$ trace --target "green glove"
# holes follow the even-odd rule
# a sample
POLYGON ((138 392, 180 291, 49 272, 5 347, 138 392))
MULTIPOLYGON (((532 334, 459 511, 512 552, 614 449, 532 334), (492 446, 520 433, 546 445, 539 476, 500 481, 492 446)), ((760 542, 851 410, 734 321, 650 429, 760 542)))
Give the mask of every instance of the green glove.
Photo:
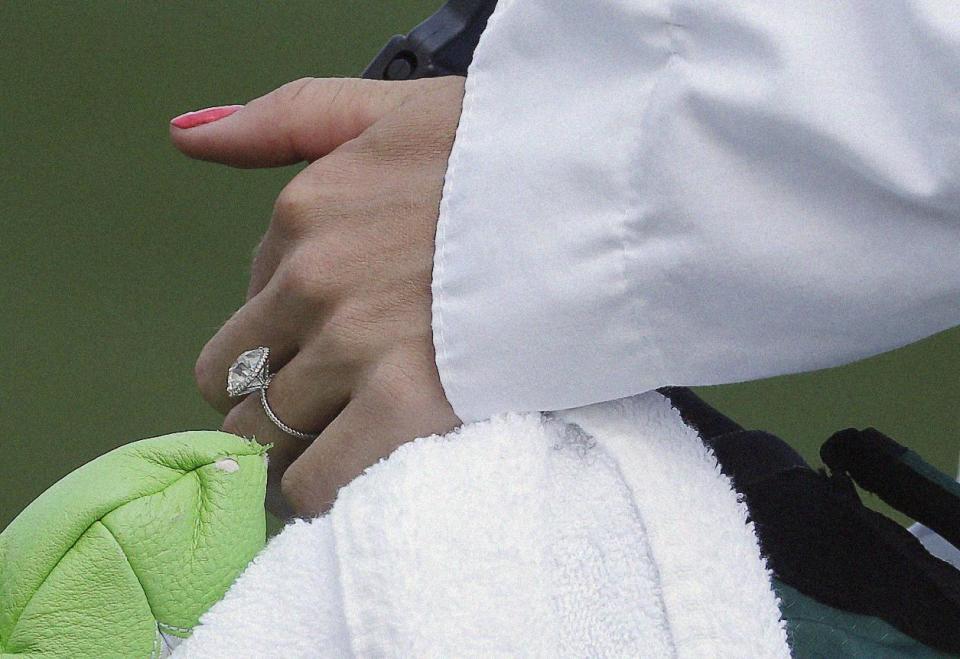
POLYGON ((187 637, 201 615, 220 598, 265 542, 264 500, 266 476, 266 446, 221 432, 196 431, 143 440, 117 448, 64 477, 25 509, 0 535, 0 657, 157 657, 162 647, 160 632, 187 637))

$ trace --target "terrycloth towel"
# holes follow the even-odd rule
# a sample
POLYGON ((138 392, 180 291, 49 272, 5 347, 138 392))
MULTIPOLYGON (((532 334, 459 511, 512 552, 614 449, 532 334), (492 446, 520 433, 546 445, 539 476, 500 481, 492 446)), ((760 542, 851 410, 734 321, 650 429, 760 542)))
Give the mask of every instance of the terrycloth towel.
POLYGON ((708 450, 663 396, 654 393, 551 415, 506 415, 464 427, 446 436, 420 439, 401 447, 342 490, 329 515, 291 524, 272 540, 223 599, 206 614, 191 638, 176 650, 174 657, 471 656, 789 657, 786 631, 746 508, 708 450))

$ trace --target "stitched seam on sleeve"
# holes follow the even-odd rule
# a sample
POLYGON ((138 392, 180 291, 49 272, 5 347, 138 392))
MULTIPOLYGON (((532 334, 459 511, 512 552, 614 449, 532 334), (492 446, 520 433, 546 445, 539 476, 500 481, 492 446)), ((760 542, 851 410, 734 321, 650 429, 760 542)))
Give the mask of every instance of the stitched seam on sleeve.
MULTIPOLYGON (((481 87, 480 82, 485 76, 483 69, 475 71, 469 70, 465 80, 460 119, 444 179, 444 183, 439 208, 435 245, 437 251, 432 279, 433 284, 443 281, 446 270, 446 221, 455 192, 459 192, 457 175, 460 168, 462 147, 469 143, 468 128, 476 111, 476 97, 481 87)), ((442 285, 432 286, 433 301, 432 306, 432 327, 434 334, 438 375, 447 398, 457 415, 465 422, 472 420, 471 415, 465 415, 462 409, 458 410, 454 398, 459 398, 459 390, 454 396, 455 385, 450 381, 450 360, 444 320, 441 312, 446 296, 442 285)), ((507 7, 512 4, 512 0, 501 0, 488 20, 475 51, 480 51, 486 35, 496 24, 507 7)), ((470 69, 475 69, 472 63, 470 69)))

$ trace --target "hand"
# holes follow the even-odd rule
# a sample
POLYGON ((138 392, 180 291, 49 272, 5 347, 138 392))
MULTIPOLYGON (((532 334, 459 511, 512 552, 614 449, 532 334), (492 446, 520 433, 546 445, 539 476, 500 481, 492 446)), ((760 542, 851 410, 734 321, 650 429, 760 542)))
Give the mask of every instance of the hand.
POLYGON ((304 79, 289 83, 218 120, 192 128, 170 128, 173 145, 190 157, 246 168, 310 162, 279 194, 269 226, 254 259, 246 302, 205 346, 196 365, 196 378, 203 397, 225 415, 224 430, 271 444, 267 506, 279 516, 321 514, 331 506, 339 489, 401 444, 417 437, 450 431, 460 423, 445 397, 435 365, 431 326, 431 279, 436 223, 443 180, 460 113, 464 79, 448 77, 420 81, 388 82, 352 79, 304 79), (228 368, 243 351, 263 345, 270 348, 270 371, 276 374, 268 390, 268 402, 278 417, 291 427, 320 435, 311 443, 280 432, 265 416, 256 393, 240 400, 227 398, 225 385, 228 368))

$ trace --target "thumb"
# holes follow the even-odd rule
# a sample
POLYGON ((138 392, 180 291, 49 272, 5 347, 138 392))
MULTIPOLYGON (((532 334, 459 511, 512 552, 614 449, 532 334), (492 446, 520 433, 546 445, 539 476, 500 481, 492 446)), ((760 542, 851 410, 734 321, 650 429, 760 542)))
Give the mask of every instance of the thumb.
POLYGON ((417 81, 398 81, 390 82, 362 79, 332 78, 303 78, 284 85, 242 106, 234 106, 189 113, 171 120, 170 135, 174 146, 189 157, 245 168, 282 166, 320 158, 344 143, 358 136, 382 117, 398 107, 414 90, 417 81))

